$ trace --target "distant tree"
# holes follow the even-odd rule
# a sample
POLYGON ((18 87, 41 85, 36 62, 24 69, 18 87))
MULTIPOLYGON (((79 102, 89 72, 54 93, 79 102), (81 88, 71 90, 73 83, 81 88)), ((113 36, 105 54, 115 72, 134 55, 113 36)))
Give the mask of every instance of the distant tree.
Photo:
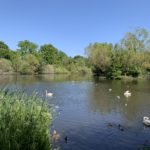
POLYGON ((27 54, 35 54, 37 52, 37 48, 38 48, 37 44, 34 43, 27 40, 23 40, 25 41, 20 41, 18 44, 19 50, 18 48, 18 52, 19 52, 21 56, 23 56, 27 54))
POLYGON ((62 51, 58 51, 57 56, 57 64, 62 65, 67 65, 69 61, 69 59, 67 55, 62 51))
POLYGON ((10 49, 9 48, 7 44, 6 44, 2 41, 0 41, 0 58, 11 59, 11 54, 12 54, 10 49))
POLYGON ((94 67, 93 69, 95 70, 93 70, 95 74, 106 74, 109 69, 111 65, 111 56, 112 44, 104 43, 93 43, 95 44, 90 44, 86 49, 86 53, 91 63, 92 63, 94 67))
POLYGON ((58 54, 58 49, 56 48, 51 44, 46 44, 40 47, 40 52, 42 55, 44 61, 48 64, 57 64, 58 54))
POLYGON ((150 48, 150 41, 149 34, 147 30, 143 28, 138 28, 133 32, 127 32, 121 41, 121 45, 123 49, 131 50, 136 51, 144 51, 150 48))
POLYGON ((85 66, 86 64, 86 58, 82 56, 79 55, 75 55, 77 56, 74 56, 73 61, 74 63, 81 66, 85 66))
POLYGON ((32 54, 29 54, 25 55, 24 61, 26 61, 30 66, 30 67, 35 74, 38 70, 39 64, 39 63, 38 59, 32 54))
POLYGON ((14 51, 14 52, 11 58, 12 64, 13 67, 15 72, 19 72, 21 68, 22 61, 20 56, 18 52, 14 51))
POLYGON ((110 70, 109 71, 109 77, 115 79, 119 79, 121 77, 122 73, 122 55, 123 51, 120 50, 118 45, 115 45, 113 51, 112 50, 111 61, 112 61, 110 70))

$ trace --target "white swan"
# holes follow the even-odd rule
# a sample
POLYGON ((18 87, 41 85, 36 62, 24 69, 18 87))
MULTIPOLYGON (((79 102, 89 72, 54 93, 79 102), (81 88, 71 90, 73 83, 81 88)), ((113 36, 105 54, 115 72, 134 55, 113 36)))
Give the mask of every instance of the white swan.
POLYGON ((143 123, 148 126, 150 126, 150 118, 145 116, 144 118, 143 116, 143 123))
POLYGON ((110 92, 113 90, 110 88, 109 91, 110 92))
POLYGON ((128 98, 129 97, 131 96, 131 92, 129 92, 128 89, 125 93, 124 91, 124 96, 128 98))
POLYGON ((120 99, 120 96, 117 96, 117 99, 120 99))
POLYGON ((53 93, 47 92, 47 89, 46 91, 46 96, 50 96, 49 97, 53 96, 53 93))

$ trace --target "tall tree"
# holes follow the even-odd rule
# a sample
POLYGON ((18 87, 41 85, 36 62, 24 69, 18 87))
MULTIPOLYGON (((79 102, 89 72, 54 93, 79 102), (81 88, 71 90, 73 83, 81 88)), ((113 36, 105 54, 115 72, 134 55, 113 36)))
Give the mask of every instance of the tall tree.
POLYGON ((138 28, 133 32, 127 32, 121 41, 121 45, 123 49, 131 50, 136 51, 144 51, 148 49, 149 47, 150 49, 150 41, 149 34, 147 30, 143 28, 138 28))
POLYGON ((57 60, 57 64, 62 65, 67 65, 67 64, 69 61, 69 59, 67 55, 62 51, 58 51, 58 52, 57 56, 58 54, 57 60))
POLYGON ((104 43, 93 43, 95 44, 90 44, 86 49, 86 53, 90 61, 94 66, 95 67, 94 70, 96 74, 105 74, 107 72, 111 65, 111 56, 112 44, 104 43))
POLYGON ((56 48, 51 44, 46 44, 40 47, 40 53, 41 53, 44 60, 47 64, 57 64, 58 54, 58 52, 57 48, 56 48))
POLYGON ((23 56, 27 54, 35 54, 37 52, 37 48, 38 48, 37 44, 34 43, 27 40, 23 40, 25 41, 20 41, 18 44, 18 48, 19 46, 18 52, 20 52, 21 56, 23 56))
POLYGON ((11 59, 11 50, 9 48, 7 44, 6 44, 2 41, 0 41, 0 58, 11 59))

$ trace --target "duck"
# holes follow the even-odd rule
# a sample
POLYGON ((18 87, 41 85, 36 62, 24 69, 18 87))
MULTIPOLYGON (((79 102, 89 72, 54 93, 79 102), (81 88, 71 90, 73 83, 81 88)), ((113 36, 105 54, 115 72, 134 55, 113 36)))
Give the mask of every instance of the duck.
POLYGON ((112 123, 108 123, 108 127, 113 127, 113 124, 112 123))
POLYGON ((53 96, 53 93, 49 92, 48 93, 46 89, 46 96, 50 96, 49 97, 53 96))
POLYGON ((143 118, 143 123, 148 126, 150 126, 150 118, 145 116, 143 118))
POLYGON ((52 136, 53 140, 55 141, 59 139, 60 138, 60 134, 57 133, 56 130, 54 130, 52 136))
POLYGON ((124 130, 123 126, 119 124, 118 127, 120 131, 124 131, 124 130))
POLYGON ((117 99, 120 99, 120 96, 117 96, 117 99))
POLYGON ((64 138, 66 144, 67 142, 68 144, 68 137, 67 136, 64 138))
POLYGON ((131 96, 131 92, 129 92, 128 90, 124 92, 124 96, 128 98, 129 97, 131 96))
POLYGON ((113 91, 111 90, 113 89, 109 88, 109 92, 113 91))

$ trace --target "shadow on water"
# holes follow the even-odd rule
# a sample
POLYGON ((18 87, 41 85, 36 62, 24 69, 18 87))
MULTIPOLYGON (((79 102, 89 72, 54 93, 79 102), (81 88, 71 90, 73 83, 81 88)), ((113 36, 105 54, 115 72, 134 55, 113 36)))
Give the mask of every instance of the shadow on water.
POLYGON ((52 104, 55 113, 53 124, 51 127, 51 133, 54 129, 60 134, 60 138, 52 144, 57 145, 63 150, 95 150, 104 149, 110 150, 114 149, 125 150, 143 149, 146 147, 150 146, 150 128, 144 126, 142 122, 143 116, 150 116, 150 81, 143 80, 139 81, 134 81, 130 82, 126 81, 108 80, 104 79, 96 80, 88 76, 79 76, 57 75, 43 75, 39 76, 6 76, 0 77, 0 85, 2 86, 6 85, 10 88, 17 88, 22 89, 30 93, 30 92, 37 91, 40 96, 45 96, 45 90, 52 92, 55 96, 47 98, 50 104, 52 104), (123 95, 126 90, 128 90, 132 93, 131 97, 127 98, 123 95), (65 137, 67 137, 67 142, 65 142, 65 137), (111 91, 108 89, 112 89, 111 91))

